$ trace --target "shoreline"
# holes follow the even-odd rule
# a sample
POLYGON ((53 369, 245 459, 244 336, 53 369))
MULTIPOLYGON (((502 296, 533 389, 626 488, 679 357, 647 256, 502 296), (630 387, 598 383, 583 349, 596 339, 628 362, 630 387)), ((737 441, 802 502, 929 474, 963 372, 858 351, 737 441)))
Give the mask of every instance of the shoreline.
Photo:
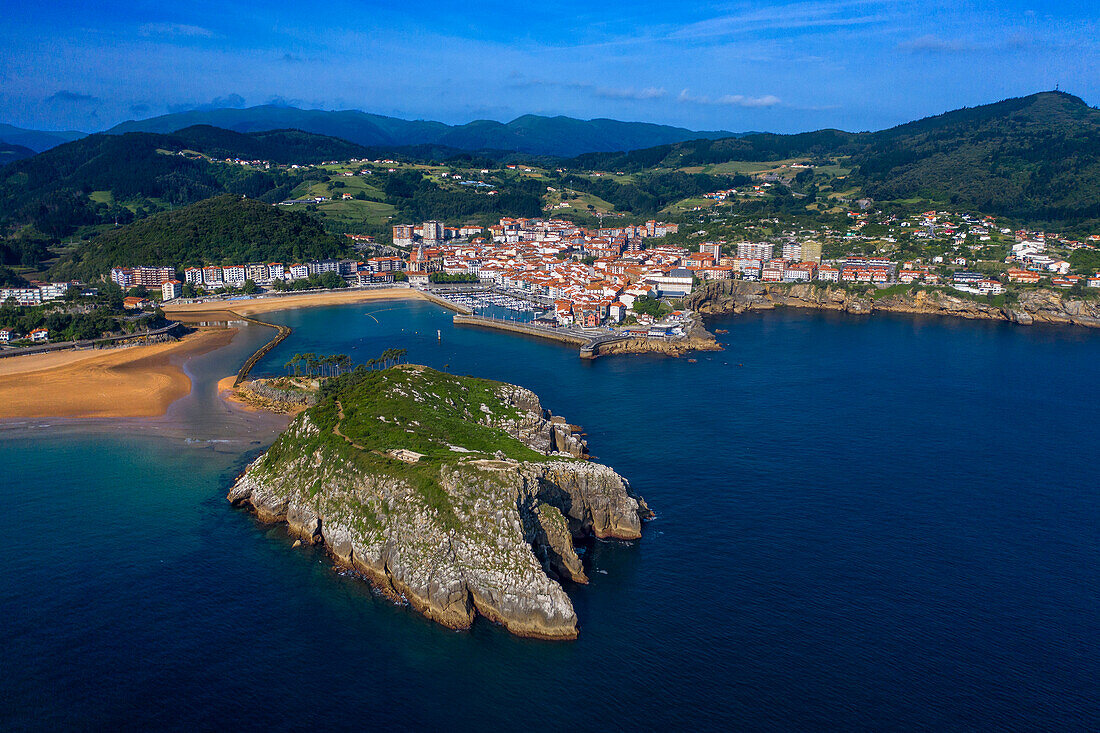
POLYGON ((0 362, 0 419, 55 418, 135 418, 164 416, 172 404, 192 391, 192 380, 181 366, 188 358, 219 349, 228 344, 236 333, 236 329, 209 329, 187 335, 179 341, 106 350, 76 351, 31 355, 0 362))
POLYGON ((1100 328, 1100 304, 1083 300, 1074 300, 1063 294, 1050 291, 1030 291, 1021 296, 1016 303, 1000 305, 969 299, 945 290, 925 290, 915 287, 905 293, 888 293, 881 297, 856 293, 838 286, 812 283, 779 284, 737 280, 707 283, 685 300, 687 306, 704 316, 736 315, 746 312, 790 308, 835 311, 863 317, 875 312, 946 317, 967 320, 999 321, 1019 325, 1036 325, 1043 324, 1100 328))
MULTIPOLYGON (((73 350, 21 355, 0 361, 0 421, 47 418, 88 419, 160 418, 165 415, 172 404, 192 393, 194 385, 183 367, 188 358, 226 347, 238 330, 231 328, 201 329, 177 341, 129 346, 106 350, 73 350)), ((228 320, 282 310, 383 300, 410 299, 437 301, 414 289, 388 289, 344 291, 179 305, 165 309, 182 321, 228 320)), ((226 399, 237 407, 246 407, 236 400, 226 399)))
POLYGON ((188 316, 218 314, 223 313, 250 316, 279 311, 316 306, 349 304, 379 300, 426 300, 439 303, 437 299, 428 297, 426 293, 410 288, 385 288, 387 289, 343 290, 297 295, 273 296, 232 300, 221 300, 175 305, 167 304, 163 307, 164 313, 176 316, 188 316))

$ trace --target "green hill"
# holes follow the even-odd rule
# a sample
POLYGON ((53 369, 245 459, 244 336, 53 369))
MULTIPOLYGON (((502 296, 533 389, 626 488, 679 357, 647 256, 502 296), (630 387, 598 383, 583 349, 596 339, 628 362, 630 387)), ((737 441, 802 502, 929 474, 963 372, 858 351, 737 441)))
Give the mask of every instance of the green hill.
POLYGON ((845 157, 855 168, 847 182, 862 187, 864 194, 876 199, 925 198, 1037 223, 1073 223, 1100 218, 1100 112, 1072 95, 1059 92, 1045 92, 972 108, 964 108, 878 132, 856 133, 828 130, 792 135, 755 134, 733 139, 690 141, 622 154, 588 154, 573 159, 568 166, 582 169, 638 171, 653 167, 670 169, 738 161, 776 161, 796 158, 822 161, 845 157))
POLYGON ((275 202, 285 197, 301 181, 301 174, 216 165, 185 151, 196 151, 215 159, 228 158, 260 159, 278 163, 311 163, 366 155, 366 149, 346 141, 294 130, 280 130, 249 134, 202 126, 188 128, 172 135, 137 133, 122 135, 97 134, 58 146, 0 169, 0 223, 10 229, 30 225, 48 237, 64 238, 83 226, 107 223, 129 223, 135 218, 167 207, 185 205, 227 192, 275 202))
POLYGON ((207 125, 197 125, 176 131, 169 137, 177 140, 187 148, 201 152, 213 158, 240 158, 250 160, 263 160, 276 164, 314 164, 329 160, 347 160, 354 157, 365 157, 368 151, 363 146, 338 138, 292 129, 286 129, 241 133, 207 125))
POLYGON ((1070 94, 1049 92, 978 107, 953 111, 870 135, 863 149, 852 157, 866 194, 879 200, 921 196, 1029 221, 1068 222, 1100 218, 1100 112, 1070 94))
POLYGON ((305 214, 283 210, 261 202, 232 195, 223 195, 173 211, 163 212, 81 243, 76 250, 62 258, 52 273, 58 277, 90 280, 107 273, 112 266, 171 265, 179 268, 209 264, 225 264, 274 261, 295 262, 347 254, 347 246, 342 239, 325 233, 319 222, 305 214))
POLYGON ((35 154, 33 150, 23 146, 4 142, 0 142, 0 166, 26 158, 33 156, 35 154))

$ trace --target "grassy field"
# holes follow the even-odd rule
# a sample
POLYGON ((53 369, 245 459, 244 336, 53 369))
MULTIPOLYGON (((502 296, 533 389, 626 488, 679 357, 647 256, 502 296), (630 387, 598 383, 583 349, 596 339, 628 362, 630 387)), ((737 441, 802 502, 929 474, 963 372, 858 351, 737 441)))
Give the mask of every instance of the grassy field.
MULTIPOLYGON (((596 212, 607 213, 615 211, 614 206, 601 198, 589 193, 578 192, 570 190, 569 208, 554 209, 552 213, 559 213, 563 214, 577 211, 584 212, 589 211, 588 206, 591 205, 596 212)), ((558 204, 563 200, 561 192, 546 193, 543 197, 544 206, 558 204)))
POLYGON ((667 206, 661 210, 660 214, 677 214, 692 210, 698 207, 705 208, 713 208, 717 203, 715 200, 698 197, 693 197, 681 200, 667 206))

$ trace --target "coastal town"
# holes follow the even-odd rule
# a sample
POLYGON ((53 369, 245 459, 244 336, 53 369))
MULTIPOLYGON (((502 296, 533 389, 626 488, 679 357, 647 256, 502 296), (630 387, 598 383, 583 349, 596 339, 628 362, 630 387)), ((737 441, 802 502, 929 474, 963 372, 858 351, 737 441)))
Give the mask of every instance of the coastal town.
MULTIPOLYGON (((898 230, 921 239, 948 238, 957 250, 899 261, 885 254, 848 253, 830 258, 820 232, 787 232, 759 241, 704 240, 694 244, 667 244, 679 231, 679 224, 649 220, 643 224, 587 228, 563 219, 502 218, 494 226, 448 226, 439 221, 393 225, 392 246, 375 256, 295 262, 241 263, 178 268, 169 264, 115 266, 104 279, 124 291, 123 308, 136 311, 214 297, 238 297, 292 289, 406 287, 460 291, 465 287, 487 288, 522 299, 513 301, 511 318, 550 328, 627 329, 626 333, 650 338, 683 336, 689 317, 678 304, 703 282, 729 280, 884 288, 902 285, 947 288, 954 292, 986 297, 1003 296, 1008 286, 1065 289, 1100 288, 1100 273, 1081 275, 1055 251, 1095 245, 1069 241, 1044 232, 998 228, 993 217, 978 218, 928 211, 910 221, 890 221, 898 230), (1010 240, 1004 262, 991 263, 973 255, 994 236, 1010 240)), ((38 307, 74 294, 94 297, 102 283, 69 282, 31 282, 25 287, 0 289, 0 305, 38 307)), ((0 323, 0 343, 39 343, 51 340, 47 327, 21 333, 0 323)), ((855 245, 869 219, 866 213, 851 212, 855 225, 844 239, 855 245)), ((378 249, 370 237, 347 235, 359 249, 378 249)), ((467 305, 492 305, 492 301, 467 300, 467 305)))

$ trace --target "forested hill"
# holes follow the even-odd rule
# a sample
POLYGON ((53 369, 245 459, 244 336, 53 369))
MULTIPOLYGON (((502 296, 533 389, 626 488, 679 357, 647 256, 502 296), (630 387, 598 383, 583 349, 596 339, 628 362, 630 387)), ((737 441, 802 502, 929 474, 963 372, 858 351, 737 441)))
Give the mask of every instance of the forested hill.
POLYGON ((292 129, 283 129, 242 133, 206 125, 196 125, 177 131, 169 136, 187 149, 198 151, 213 158, 240 158, 248 160, 263 160, 275 164, 314 164, 329 160, 346 160, 356 157, 366 157, 368 150, 362 146, 339 138, 292 129))
POLYGON ((731 161, 774 161, 798 158, 820 161, 843 157, 856 167, 848 181, 863 188, 864 194, 877 199, 901 199, 919 196, 1032 222, 1078 222, 1100 217, 1100 112, 1076 97, 1062 92, 1045 92, 972 108, 964 108, 874 133, 848 133, 831 129, 795 135, 756 134, 734 139, 698 140, 620 154, 589 154, 570 160, 570 168, 637 171, 652 167, 669 168, 715 164, 731 161))
POLYGON ((327 234, 317 220, 305 214, 287 211, 261 202, 232 195, 223 195, 172 211, 163 212, 81 243, 75 251, 62 258, 52 272, 56 277, 94 280, 116 266, 151 265, 192 266, 279 261, 289 263, 348 254, 348 248, 342 238, 327 234))
POLYGON ((0 226, 9 229, 29 224, 49 238, 67 237, 80 226, 114 222, 128 223, 135 217, 133 209, 119 205, 123 202, 138 202, 139 216, 169 206, 184 205, 224 193, 235 193, 274 202, 286 196, 299 180, 280 171, 245 170, 234 166, 215 166, 200 158, 180 151, 195 151, 214 158, 239 158, 308 163, 366 155, 365 149, 347 141, 291 130, 247 134, 207 127, 192 127, 172 135, 137 133, 122 135, 91 135, 0 168, 0 226))
POLYGON ((0 142, 0 166, 19 160, 30 157, 34 155, 34 151, 26 147, 19 145, 2 142, 0 142))
POLYGON ((866 194, 879 200, 924 196, 1029 221, 1070 222, 1100 218, 1100 110, 1089 107, 1080 99, 1066 93, 1048 92, 984 106, 953 111, 870 135, 862 150, 852 157, 866 194))

